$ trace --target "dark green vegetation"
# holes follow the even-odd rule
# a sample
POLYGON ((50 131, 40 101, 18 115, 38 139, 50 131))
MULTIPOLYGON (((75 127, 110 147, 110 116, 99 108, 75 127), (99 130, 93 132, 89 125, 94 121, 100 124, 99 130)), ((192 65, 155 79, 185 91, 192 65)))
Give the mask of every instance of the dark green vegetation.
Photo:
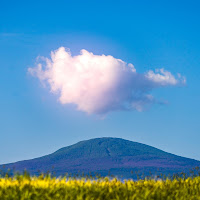
POLYGON ((21 172, 25 169, 32 174, 37 174, 39 171, 44 172, 48 171, 57 175, 62 175, 66 173, 78 174, 84 173, 86 174, 90 172, 93 174, 97 173, 104 177, 110 173, 111 175, 122 176, 125 178, 136 178, 135 172, 137 172, 141 175, 148 176, 150 171, 153 174, 157 174, 161 173, 166 175, 181 172, 189 172, 189 170, 197 166, 200 166, 200 162, 195 160, 182 157, 171 154, 150 146, 139 143, 117 138, 98 138, 80 142, 76 144, 62 148, 52 154, 31 160, 22 161, 5 165, 5 169, 14 169, 21 172))

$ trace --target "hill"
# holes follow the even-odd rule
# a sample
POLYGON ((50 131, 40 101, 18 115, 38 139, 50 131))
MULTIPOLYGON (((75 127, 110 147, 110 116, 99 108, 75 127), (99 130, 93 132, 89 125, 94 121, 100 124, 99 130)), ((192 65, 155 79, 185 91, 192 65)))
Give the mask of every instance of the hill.
MULTIPOLYGON (((4 169, 14 169, 18 171, 22 171, 26 169, 32 174, 36 174, 40 171, 45 172, 49 171, 53 172, 57 175, 62 175, 66 173, 99 173, 104 176, 109 174, 108 172, 113 175, 128 177, 134 176, 130 172, 139 171, 147 175, 151 170, 151 173, 156 173, 160 172, 164 174, 182 172, 186 172, 195 167, 200 166, 200 162, 196 160, 182 157, 171 154, 150 146, 143 144, 118 138, 98 138, 79 142, 73 145, 62 148, 51 154, 42 157, 29 160, 21 161, 4 165, 4 169)), ((0 168, 3 168, 2 164, 0 168)))

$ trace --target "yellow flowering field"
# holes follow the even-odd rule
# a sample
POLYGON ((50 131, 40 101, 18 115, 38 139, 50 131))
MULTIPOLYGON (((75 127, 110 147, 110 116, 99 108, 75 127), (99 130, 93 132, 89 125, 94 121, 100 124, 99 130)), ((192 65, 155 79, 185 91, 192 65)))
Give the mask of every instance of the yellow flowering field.
POLYGON ((89 179, 81 178, 77 179, 73 178, 53 178, 49 176, 44 176, 42 175, 38 177, 35 176, 33 177, 22 175, 17 176, 0 178, 0 200, 84 200, 132 200, 143 200, 147 199, 150 200, 154 199, 173 200, 179 199, 182 200, 196 200, 200 199, 200 177, 179 178, 171 180, 170 179, 162 180, 153 180, 155 179, 133 181, 131 180, 120 181, 116 179, 102 178, 104 179, 89 179))

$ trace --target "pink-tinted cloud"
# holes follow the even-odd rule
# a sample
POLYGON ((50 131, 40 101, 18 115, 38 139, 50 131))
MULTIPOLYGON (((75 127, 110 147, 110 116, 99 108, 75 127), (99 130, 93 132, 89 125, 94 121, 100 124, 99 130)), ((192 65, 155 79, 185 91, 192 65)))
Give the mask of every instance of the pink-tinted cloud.
POLYGON ((59 101, 63 104, 75 104, 78 110, 80 110, 90 114, 104 114, 111 111, 118 110, 133 110, 142 111, 147 106, 160 101, 155 100, 153 96, 149 94, 151 90, 160 87, 183 85, 186 79, 179 74, 176 77, 169 72, 163 69, 159 69, 155 72, 151 70, 143 74, 137 73, 135 68, 132 64, 128 64, 125 62, 110 55, 96 55, 83 49, 80 53, 80 55, 72 56, 69 49, 67 50, 63 47, 58 48, 55 52, 51 52, 51 58, 40 58, 36 67, 28 69, 29 73, 38 78, 44 83, 49 85, 52 93, 59 94, 59 101))

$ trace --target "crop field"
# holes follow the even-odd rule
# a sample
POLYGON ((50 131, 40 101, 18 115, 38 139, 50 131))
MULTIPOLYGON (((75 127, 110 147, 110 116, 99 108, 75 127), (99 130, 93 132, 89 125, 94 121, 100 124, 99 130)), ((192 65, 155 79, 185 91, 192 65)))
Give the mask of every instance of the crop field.
POLYGON ((102 178, 98 179, 80 178, 79 179, 73 178, 55 178, 48 176, 41 175, 37 177, 35 176, 19 175, 17 176, 0 178, 0 200, 84 200, 143 200, 147 199, 150 200, 155 199, 174 200, 178 199, 185 200, 196 200, 200 199, 200 176, 185 178, 176 178, 172 180, 168 179, 164 180, 156 180, 152 179, 140 180, 136 181, 130 180, 120 181, 116 179, 102 178))

